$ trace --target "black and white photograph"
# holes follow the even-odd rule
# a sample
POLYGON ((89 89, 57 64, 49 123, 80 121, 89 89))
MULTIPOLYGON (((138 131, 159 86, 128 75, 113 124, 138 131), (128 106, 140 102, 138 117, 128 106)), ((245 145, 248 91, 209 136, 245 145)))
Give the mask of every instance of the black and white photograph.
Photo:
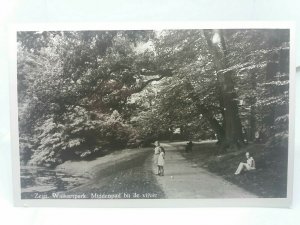
POLYGON ((17 58, 17 97, 18 115, 15 121, 18 125, 18 156, 20 193, 16 193, 21 200, 76 199, 94 200, 137 199, 220 199, 220 205, 223 199, 283 199, 288 197, 289 138, 290 98, 290 28, 220 28, 188 29, 50 30, 29 30, 16 32, 17 58))

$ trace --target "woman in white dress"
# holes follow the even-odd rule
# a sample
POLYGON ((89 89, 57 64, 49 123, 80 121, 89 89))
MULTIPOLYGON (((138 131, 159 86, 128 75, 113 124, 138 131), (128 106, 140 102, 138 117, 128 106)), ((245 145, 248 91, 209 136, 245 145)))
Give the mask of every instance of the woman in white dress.
POLYGON ((163 176, 164 176, 164 172, 165 156, 165 151, 161 146, 161 151, 158 158, 158 165, 157 163, 158 167, 158 175, 163 176))
POLYGON ((243 170, 247 171, 254 170, 255 168, 255 162, 252 156, 251 158, 249 152, 246 152, 247 163, 246 161, 246 163, 240 162, 240 163, 235 173, 235 175, 236 175, 240 174, 243 170))
MULTIPOLYGON (((159 142, 157 140, 155 143, 156 148, 155 146, 153 160, 155 167, 159 168, 158 167, 158 158, 161 151, 161 147, 159 142)), ((159 169, 157 173, 158 175, 159 173, 159 169)))

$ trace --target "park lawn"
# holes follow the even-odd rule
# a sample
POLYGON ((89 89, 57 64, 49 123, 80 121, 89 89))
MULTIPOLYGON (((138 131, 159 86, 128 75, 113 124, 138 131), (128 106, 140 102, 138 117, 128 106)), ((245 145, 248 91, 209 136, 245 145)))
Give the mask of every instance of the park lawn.
POLYGON ((214 143, 204 143, 202 144, 195 144, 192 152, 187 153, 183 151, 183 156, 198 166, 205 168, 207 170, 220 176, 234 184, 241 187, 250 192, 255 194, 259 197, 270 198, 277 198, 286 197, 287 183, 287 149, 269 149, 263 144, 250 144, 238 151, 228 152, 221 155, 217 155, 218 146, 214 143), (256 170, 245 172, 239 175, 233 175, 238 166, 239 162, 245 162, 245 152, 249 151, 255 160, 256 164, 256 170))

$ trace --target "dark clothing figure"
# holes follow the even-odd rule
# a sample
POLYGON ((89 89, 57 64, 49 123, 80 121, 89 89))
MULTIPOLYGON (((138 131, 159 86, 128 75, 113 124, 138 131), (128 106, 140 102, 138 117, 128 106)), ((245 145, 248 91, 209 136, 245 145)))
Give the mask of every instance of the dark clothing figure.
POLYGON ((192 141, 189 141, 187 144, 186 148, 186 152, 192 151, 193 144, 192 141))

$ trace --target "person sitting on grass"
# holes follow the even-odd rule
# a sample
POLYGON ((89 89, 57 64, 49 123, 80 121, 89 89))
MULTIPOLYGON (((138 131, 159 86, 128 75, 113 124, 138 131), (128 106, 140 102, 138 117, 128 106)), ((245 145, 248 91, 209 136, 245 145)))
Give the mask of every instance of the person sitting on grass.
POLYGON ((237 175, 241 173, 243 171, 247 171, 254 170, 255 168, 255 162, 252 156, 251 158, 249 152, 246 152, 247 163, 246 161, 246 163, 242 162, 241 161, 235 173, 235 175, 237 175))

